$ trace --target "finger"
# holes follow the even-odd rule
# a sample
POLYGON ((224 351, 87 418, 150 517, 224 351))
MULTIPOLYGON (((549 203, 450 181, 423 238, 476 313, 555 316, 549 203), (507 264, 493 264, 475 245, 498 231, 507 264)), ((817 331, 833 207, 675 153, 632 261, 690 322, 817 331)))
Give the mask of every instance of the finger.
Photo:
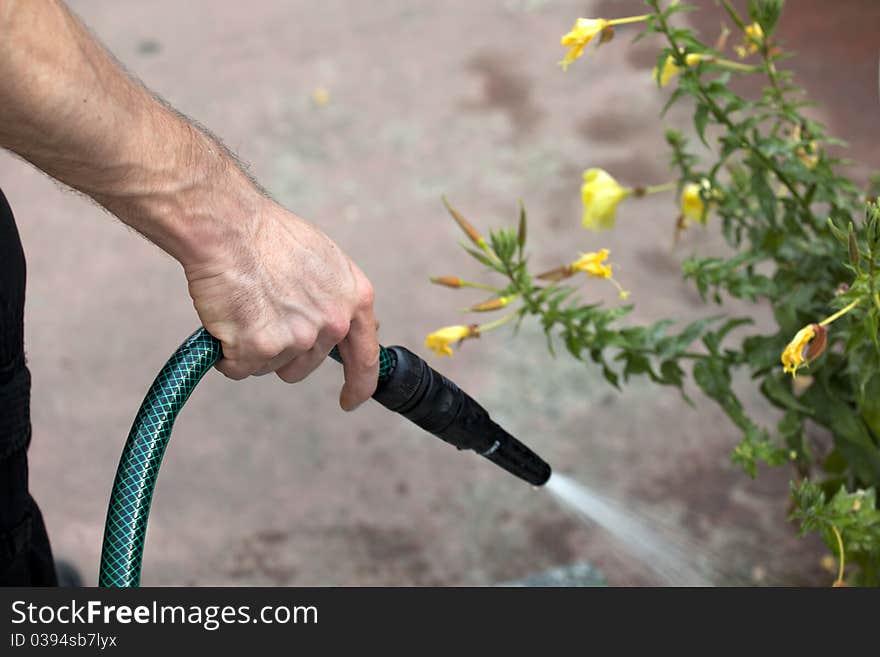
POLYGON ((277 358, 283 350, 283 341, 266 332, 254 332, 239 337, 234 343, 223 342, 222 346, 224 357, 214 366, 229 379, 240 380, 252 375, 265 367, 267 363, 277 358))
POLYGON ((260 368, 261 363, 252 361, 240 360, 228 358, 223 358, 215 364, 215 368, 228 378, 235 380, 241 380, 248 377, 255 371, 260 368))
POLYGON ((379 348, 376 331, 376 324, 371 305, 353 318, 348 335, 338 346, 343 363, 345 381, 340 394, 340 406, 347 411, 353 410, 372 396, 377 386, 379 357, 379 348))
POLYGON ((302 348, 297 346, 290 346, 256 370, 254 373, 255 376, 262 376, 278 370, 294 360, 308 353, 308 350, 302 348))
POLYGON ((327 357, 333 346, 321 345, 317 345, 310 350, 300 355, 276 370, 276 374, 284 381, 288 383, 296 383, 308 377, 323 361, 327 357))

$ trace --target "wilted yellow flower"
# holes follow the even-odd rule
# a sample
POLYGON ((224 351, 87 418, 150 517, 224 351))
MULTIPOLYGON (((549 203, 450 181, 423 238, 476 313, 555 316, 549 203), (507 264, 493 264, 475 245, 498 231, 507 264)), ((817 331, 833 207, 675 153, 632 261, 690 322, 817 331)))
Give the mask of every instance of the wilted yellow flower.
POLYGON ((604 170, 596 168, 591 168, 583 172, 583 183, 581 191, 584 208, 582 223, 584 227, 592 230, 609 229, 613 227, 615 222, 617 206, 622 200, 632 193, 632 190, 620 186, 614 178, 604 170))
POLYGON ((583 49, 603 30, 610 24, 606 19, 596 19, 578 18, 571 31, 561 37, 560 44, 569 48, 568 52, 563 60, 558 63, 565 71, 568 65, 583 54, 583 49))
POLYGON ((744 58, 750 54, 757 52, 764 36, 761 26, 756 22, 745 27, 745 35, 743 44, 735 47, 736 52, 740 58, 744 58))
POLYGON ((680 199, 680 204, 682 215, 688 219, 701 223, 705 223, 704 214, 705 204, 700 194, 701 188, 699 184, 691 182, 684 185, 680 199))
POLYGON ((826 344, 827 330, 821 324, 811 324, 802 328, 785 348, 781 356, 781 361, 784 366, 784 371, 795 376, 797 371, 801 366, 808 365, 816 359, 824 350, 826 344))
POLYGON ((442 328, 428 335, 425 341, 425 346, 440 355, 452 356, 453 352, 449 345, 454 342, 459 342, 469 337, 474 337, 474 331, 472 327, 461 325, 456 325, 442 328))
MULTIPOLYGON (((663 68, 662 74, 659 75, 659 84, 663 87, 667 86, 671 79, 680 72, 681 68, 677 65, 673 56, 669 55, 666 59, 663 68)), ((696 53, 690 53, 685 56, 686 65, 690 67, 694 66, 704 59, 704 55, 696 53)), ((653 70, 653 79, 658 82, 658 76, 659 72, 657 66, 653 70)))
POLYGON ((603 264, 608 257, 610 251, 604 248, 597 252, 583 253, 578 259, 570 264, 571 271, 581 271, 587 273, 590 277, 607 278, 612 278, 612 270, 610 265, 603 264))

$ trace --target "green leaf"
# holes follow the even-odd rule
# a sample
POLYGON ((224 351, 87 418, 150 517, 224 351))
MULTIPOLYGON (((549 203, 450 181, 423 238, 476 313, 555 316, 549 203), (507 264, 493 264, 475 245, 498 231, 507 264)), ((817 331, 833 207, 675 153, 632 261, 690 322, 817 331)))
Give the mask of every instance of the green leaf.
POLYGON ((776 219, 776 213, 777 201, 775 193, 768 183, 765 169, 756 165, 752 170, 752 174, 750 182, 752 191, 758 202, 764 215, 771 224, 775 223, 776 219))
POLYGON ((848 225, 848 247, 850 262, 853 266, 857 267, 859 263, 860 257, 859 249, 855 229, 853 222, 850 221, 848 225))
POLYGON ((880 372, 870 377, 864 387, 864 391, 862 395, 861 410, 862 416, 865 422, 876 438, 880 439, 880 372))
POLYGON ((693 374, 696 383, 708 396, 718 401, 726 400, 731 394, 730 385, 731 381, 729 372, 718 359, 705 359, 697 362, 694 367, 693 374))
POLYGON ((752 19, 760 25, 765 36, 769 37, 773 32, 782 12, 784 4, 784 0, 750 0, 749 7, 749 12, 752 19))
POLYGON ((663 107, 660 113, 661 118, 665 116, 670 108, 679 100, 686 95, 686 91, 682 87, 677 87, 670 95, 663 107))
POLYGON ((703 144, 709 147, 708 143, 705 136, 705 130, 709 113, 709 107, 703 104, 698 104, 695 111, 694 120, 695 129, 703 144))
POLYGON ((739 318, 733 318, 729 319, 722 324, 720 328, 703 336, 703 343, 712 354, 719 355, 721 344, 729 332, 740 326, 752 324, 753 320, 750 318, 741 317, 739 318))
POLYGON ((521 256, 526 243, 527 233, 527 217, 525 207, 522 201, 520 199, 520 211, 517 240, 520 256, 521 256))
POLYGON ((464 250, 470 255, 477 260, 483 264, 495 270, 495 265, 485 254, 474 249, 462 243, 461 245, 464 250))

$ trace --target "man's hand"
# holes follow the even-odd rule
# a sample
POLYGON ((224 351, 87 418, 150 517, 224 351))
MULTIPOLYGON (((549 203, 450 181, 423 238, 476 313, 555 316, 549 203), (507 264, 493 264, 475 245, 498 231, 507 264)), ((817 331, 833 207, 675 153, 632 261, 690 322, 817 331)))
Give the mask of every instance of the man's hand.
POLYGON ((371 396, 377 383, 378 357, 372 287, 364 275, 326 235, 268 199, 218 140, 164 104, 125 72, 60 0, 0 0, 0 146, 14 151, 50 175, 88 195, 174 257, 184 267, 194 305, 206 329, 222 341, 224 356, 217 368, 233 379, 275 371, 284 381, 297 382, 312 372, 337 343, 344 362, 345 382, 339 401, 348 411, 371 396))
POLYGON ((227 376, 236 379, 275 372, 283 380, 290 383, 301 381, 320 364, 334 346, 338 345, 344 363, 345 383, 340 396, 340 406, 349 411, 369 398, 375 390, 378 371, 378 347, 373 309, 373 289, 365 275, 327 236, 310 224, 266 200, 239 239, 218 249, 217 253, 185 266, 190 295, 205 328, 222 342, 224 357, 217 368, 227 376))

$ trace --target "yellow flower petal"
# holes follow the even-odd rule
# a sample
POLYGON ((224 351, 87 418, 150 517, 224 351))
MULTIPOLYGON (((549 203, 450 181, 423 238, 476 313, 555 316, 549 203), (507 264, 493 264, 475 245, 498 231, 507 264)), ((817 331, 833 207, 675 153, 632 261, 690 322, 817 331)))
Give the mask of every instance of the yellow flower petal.
POLYGON ((683 188, 681 193, 680 204, 682 215, 691 220, 701 223, 705 223, 704 214, 705 205, 700 193, 701 187, 696 183, 687 183, 683 188))
POLYGON ((743 44, 735 47, 738 57, 743 58, 758 51, 759 47, 763 40, 764 36, 761 26, 756 22, 745 27, 743 44))
POLYGON ((565 71, 569 64, 581 56, 585 47, 604 29, 608 26, 608 21, 604 19, 596 19, 578 18, 571 31, 561 37, 560 44, 569 48, 568 52, 563 60, 558 63, 565 71))
POLYGON ((584 227, 593 230, 609 229, 613 227, 616 219, 617 206, 632 191, 619 185, 616 180, 605 171, 597 168, 592 168, 584 171, 581 192, 584 209, 582 221, 584 227))
MULTIPOLYGON (((673 77, 680 72, 681 68, 676 64, 673 55, 668 55, 663 66, 663 71, 659 81, 660 86, 666 87, 673 77)), ((694 66, 704 59, 703 54, 691 53, 685 56, 686 65, 690 67, 694 66)), ((653 79, 658 82, 658 70, 656 66, 653 70, 653 79)))
POLYGON ((581 271, 587 273, 590 277, 605 278, 612 278, 612 270, 610 265, 603 264, 609 254, 609 250, 604 248, 597 252, 583 253, 578 260, 574 261, 570 266, 573 271, 581 271))
POLYGON ((784 366, 784 371, 795 376, 797 371, 805 362, 805 357, 804 353, 805 349, 816 336, 816 324, 811 324, 802 328, 785 348, 781 356, 781 361, 784 366))
POLYGON ((442 328, 428 335, 425 341, 425 346, 439 355, 451 356, 454 353, 449 345, 454 342, 459 342, 473 335, 471 327, 461 325, 457 325, 442 328))

